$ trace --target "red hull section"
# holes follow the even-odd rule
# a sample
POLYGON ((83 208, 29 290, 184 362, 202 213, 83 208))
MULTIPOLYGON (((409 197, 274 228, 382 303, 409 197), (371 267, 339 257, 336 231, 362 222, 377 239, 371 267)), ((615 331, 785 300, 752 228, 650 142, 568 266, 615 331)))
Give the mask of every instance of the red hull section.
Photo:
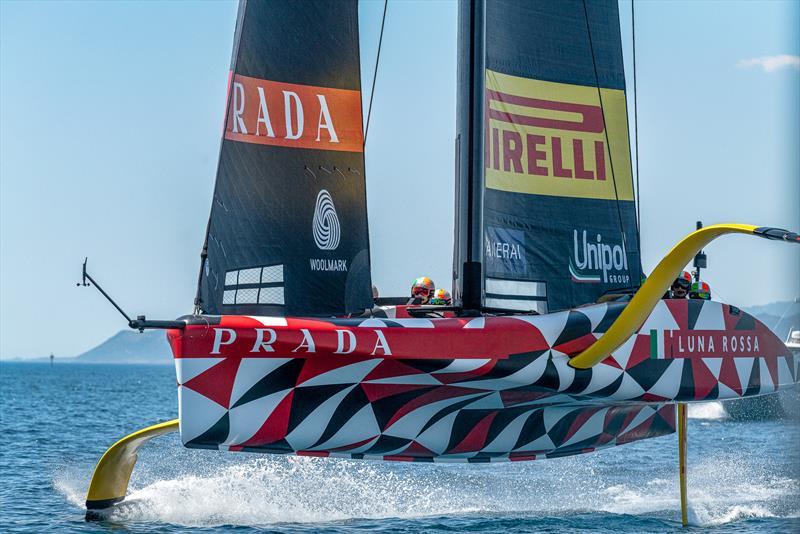
POLYGON ((659 304, 636 336, 593 369, 575 370, 567 362, 599 337, 618 315, 625 304, 604 304, 542 316, 415 319, 378 318, 316 319, 230 316, 192 318, 184 331, 169 331, 178 374, 182 439, 187 446, 237 450, 376 458, 393 460, 474 461, 516 460, 569 455, 674 432, 673 402, 729 398, 765 393, 796 382, 798 362, 772 333, 752 317, 726 305, 704 301, 666 301, 659 304))

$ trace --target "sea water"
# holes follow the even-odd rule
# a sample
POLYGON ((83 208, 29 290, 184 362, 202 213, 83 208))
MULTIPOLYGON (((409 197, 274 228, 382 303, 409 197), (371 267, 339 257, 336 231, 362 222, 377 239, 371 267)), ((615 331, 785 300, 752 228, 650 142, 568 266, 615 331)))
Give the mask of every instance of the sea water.
MULTIPOLYGON (((140 453, 126 500, 104 522, 84 522, 84 499, 94 465, 108 446, 131 431, 178 416, 174 370, 168 366, 69 364, 56 361, 55 365, 0 362, 0 412, 3 444, 0 448, 0 532, 298 532, 569 532, 683 532, 680 526, 676 436, 671 435, 576 457, 518 463, 437 465, 227 453, 182 448, 175 434, 152 440, 140 453)), ((727 420, 719 406, 709 405, 689 419, 689 493, 692 522, 704 532, 800 532, 800 430, 795 423, 777 421, 740 423, 727 420)))

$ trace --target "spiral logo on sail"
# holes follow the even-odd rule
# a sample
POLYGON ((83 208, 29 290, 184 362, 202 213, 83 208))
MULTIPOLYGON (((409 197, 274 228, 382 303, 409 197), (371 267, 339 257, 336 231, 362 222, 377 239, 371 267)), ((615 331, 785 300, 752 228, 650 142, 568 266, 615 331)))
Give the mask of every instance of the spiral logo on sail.
POLYGON ((332 198, 329 192, 323 189, 318 194, 316 202, 313 220, 313 234, 315 242, 319 249, 324 250, 334 250, 339 246, 341 231, 340 224, 332 198))

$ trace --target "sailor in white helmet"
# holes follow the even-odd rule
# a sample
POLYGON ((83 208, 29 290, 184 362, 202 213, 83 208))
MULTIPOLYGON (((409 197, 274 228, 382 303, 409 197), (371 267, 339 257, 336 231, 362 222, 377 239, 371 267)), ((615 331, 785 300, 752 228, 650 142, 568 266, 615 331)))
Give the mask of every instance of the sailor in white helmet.
POLYGON ((430 305, 435 305, 450 306, 452 302, 451 294, 444 288, 440 288, 435 291, 433 296, 430 301, 430 305))

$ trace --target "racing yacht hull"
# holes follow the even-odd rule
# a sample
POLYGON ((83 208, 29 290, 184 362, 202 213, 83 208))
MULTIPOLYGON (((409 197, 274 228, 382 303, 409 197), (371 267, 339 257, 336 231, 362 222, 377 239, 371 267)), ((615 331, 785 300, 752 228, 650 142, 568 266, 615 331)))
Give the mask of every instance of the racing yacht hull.
POLYGON ((180 431, 185 446, 240 451, 412 461, 481 461, 522 460, 569 455, 672 433, 675 429, 674 403, 738 398, 773 392, 797 382, 800 361, 764 324, 737 308, 710 300, 661 300, 635 334, 603 361, 588 369, 573 368, 568 361, 596 341, 616 319, 627 303, 604 303, 551 314, 458 318, 403 319, 389 318, 322 319, 233 316, 192 316, 184 330, 169 330, 168 336, 175 358, 178 382, 180 431))

